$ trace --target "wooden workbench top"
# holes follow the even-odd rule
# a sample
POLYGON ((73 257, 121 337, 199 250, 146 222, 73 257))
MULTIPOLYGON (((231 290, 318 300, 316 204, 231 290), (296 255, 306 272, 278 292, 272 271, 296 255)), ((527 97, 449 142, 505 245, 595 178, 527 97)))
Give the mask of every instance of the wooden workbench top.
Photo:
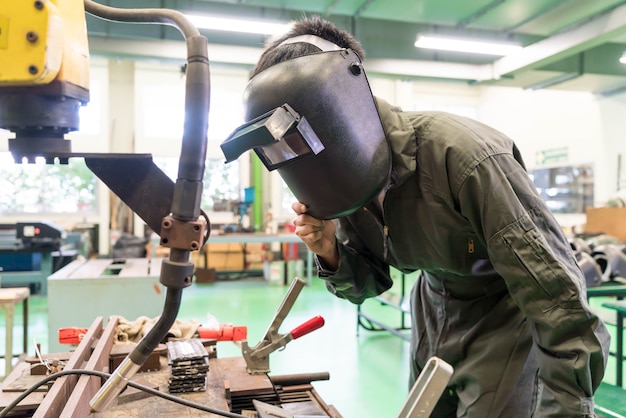
POLYGON ((0 288, 0 303, 4 304, 5 303, 11 303, 16 304, 23 300, 24 300, 30 296, 30 289, 27 287, 18 287, 14 288, 0 288))

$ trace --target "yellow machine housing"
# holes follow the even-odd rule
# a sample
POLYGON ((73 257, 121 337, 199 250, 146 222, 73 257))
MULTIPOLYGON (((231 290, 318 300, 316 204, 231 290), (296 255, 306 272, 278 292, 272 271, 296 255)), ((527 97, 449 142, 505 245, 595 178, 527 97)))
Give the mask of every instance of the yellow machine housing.
POLYGON ((0 85, 26 85, 47 84, 56 79, 88 89, 89 77, 89 56, 84 6, 82 0, 42 0, 36 1, 21 0, 17 1, 5 1, 0 12, 0 85))
POLYGON ((15 133, 15 138, 9 139, 9 149, 17 162, 27 159, 31 163, 38 156, 43 156, 49 163, 58 158, 64 163, 71 150, 70 141, 65 139, 65 134, 79 128, 79 108, 89 101, 89 54, 84 0, 8 0, 3 2, 0 12, 0 128, 7 129, 15 133))

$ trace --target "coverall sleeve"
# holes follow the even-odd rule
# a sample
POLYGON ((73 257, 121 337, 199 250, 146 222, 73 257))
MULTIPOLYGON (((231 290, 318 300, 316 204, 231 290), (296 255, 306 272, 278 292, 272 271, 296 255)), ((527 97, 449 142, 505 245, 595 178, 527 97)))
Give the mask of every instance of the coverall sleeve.
POLYGON ((340 259, 338 271, 328 271, 316 258, 319 277, 325 280, 327 289, 336 296, 346 299, 355 304, 360 304, 368 298, 376 296, 389 289, 394 283, 390 276, 388 264, 382 262, 377 257, 371 256, 369 251, 365 245, 357 239, 350 224, 346 219, 336 220, 341 226, 338 230, 337 243, 340 259))
POLYGON ((536 416, 547 417, 571 417, 594 416, 593 394, 602 381, 608 353, 610 337, 603 323, 590 309, 587 303, 584 277, 577 264, 568 242, 556 220, 540 197, 522 165, 511 154, 499 154, 477 162, 473 170, 450 186, 458 191, 456 204, 485 245, 494 268, 503 278, 512 297, 531 323, 534 342, 538 350, 539 366, 539 389, 536 416))

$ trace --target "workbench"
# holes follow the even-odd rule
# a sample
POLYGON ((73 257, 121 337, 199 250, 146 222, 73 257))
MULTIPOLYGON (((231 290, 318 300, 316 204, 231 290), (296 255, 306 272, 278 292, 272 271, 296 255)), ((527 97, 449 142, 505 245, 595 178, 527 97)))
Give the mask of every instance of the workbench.
MULTIPOLYGON (((274 404, 302 415, 326 415, 332 418, 342 418, 341 414, 331 405, 327 405, 316 392, 311 382, 328 378, 327 373, 300 374, 271 377, 266 374, 248 375, 243 357, 219 358, 215 349, 210 357, 207 378, 206 391, 175 395, 178 397, 220 410, 238 413, 252 409, 252 398, 274 404)), ((101 385, 100 377, 84 375, 80 376, 73 375, 56 379, 51 387, 30 394, 13 410, 38 418, 127 418, 182 417, 195 418, 220 416, 215 414, 192 409, 155 396, 143 397, 133 388, 127 388, 114 403, 102 412, 91 413, 89 403, 101 385)), ((103 329, 103 321, 100 317, 95 319, 65 366, 65 370, 82 368, 99 371, 106 370, 118 319, 110 317, 107 326, 103 329)), ((21 362, 0 386, 0 411, 19 395, 19 389, 28 387, 45 376, 32 376, 28 374, 29 364, 21 362)), ((154 388, 167 393, 168 366, 160 370, 135 374, 132 380, 154 388)))
POLYGON ((58 329, 69 327, 87 328, 93 319, 100 316, 106 318, 113 315, 121 316, 129 321, 133 321, 142 316, 153 318, 161 314, 163 307, 165 289, 159 282, 162 259, 131 258, 118 260, 106 259, 76 260, 59 270, 48 278, 48 330, 49 352, 64 351, 67 347, 60 344, 57 337, 58 329))

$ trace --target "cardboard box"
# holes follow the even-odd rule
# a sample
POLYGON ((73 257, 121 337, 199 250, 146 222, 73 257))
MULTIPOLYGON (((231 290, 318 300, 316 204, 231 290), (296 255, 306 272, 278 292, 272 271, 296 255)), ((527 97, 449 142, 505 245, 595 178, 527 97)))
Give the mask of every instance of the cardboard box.
POLYGON ((208 268, 214 268, 217 272, 234 271, 244 271, 244 256, 243 252, 212 252, 208 254, 208 268))
POLYGON ((585 233, 602 233, 613 236, 626 244, 626 207, 590 207, 586 209, 586 218, 585 233))
POLYGON ((216 253, 226 253, 235 252, 244 253, 244 244, 240 243, 211 243, 209 237, 209 241, 206 245, 209 254, 216 253))
POLYGON ((191 258, 197 268, 215 269, 217 273, 231 271, 243 271, 245 268, 245 256, 243 246, 238 243, 207 243, 201 252, 191 252, 191 258), (205 264, 205 258, 208 261, 205 264), (204 253, 206 250, 206 258, 204 253))

